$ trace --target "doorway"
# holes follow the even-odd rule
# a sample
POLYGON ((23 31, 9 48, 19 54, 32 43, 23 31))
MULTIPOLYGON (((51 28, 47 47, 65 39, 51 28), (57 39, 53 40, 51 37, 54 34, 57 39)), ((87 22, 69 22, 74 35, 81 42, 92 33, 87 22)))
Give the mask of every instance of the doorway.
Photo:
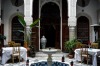
POLYGON ((88 44, 89 38, 89 19, 87 17, 83 16, 82 16, 78 18, 77 21, 77 39, 82 40, 82 43, 87 44, 88 44))
MULTIPOLYGON (((42 6, 41 13, 40 27, 40 38, 44 35, 46 38, 47 39, 46 48, 49 47, 56 48, 60 49, 60 12, 59 8, 56 4, 52 2, 50 2, 46 3, 46 4, 42 6)), ((41 47, 41 42, 40 44, 40 49, 41 47)))
POLYGON ((17 43, 21 43, 21 46, 23 46, 24 42, 24 35, 21 31, 20 33, 19 30, 22 30, 23 32, 24 28, 21 24, 18 19, 18 16, 14 16, 16 17, 13 17, 12 22, 11 28, 12 27, 11 31, 12 33, 11 40, 16 42, 17 43))

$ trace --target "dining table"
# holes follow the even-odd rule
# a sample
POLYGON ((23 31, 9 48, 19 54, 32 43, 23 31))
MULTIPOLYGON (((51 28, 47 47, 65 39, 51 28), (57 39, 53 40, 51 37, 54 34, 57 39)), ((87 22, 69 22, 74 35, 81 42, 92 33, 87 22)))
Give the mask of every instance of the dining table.
MULTIPOLYGON (((13 54, 12 50, 13 52, 13 47, 2 47, 2 59, 1 57, 2 61, 2 62, 0 63, 4 65, 11 57, 12 52, 13 54)), ((27 59, 27 49, 23 47, 20 47, 20 57, 23 58, 24 61, 28 60, 27 59)))
MULTIPOLYGON (((88 52, 91 56, 92 54, 92 66, 97 66, 97 53, 98 51, 99 53, 100 49, 88 48, 87 47, 88 51, 88 52)), ((75 49, 74 53, 75 51, 75 57, 74 55, 75 61, 81 61, 81 52, 82 48, 77 48, 79 49, 75 49)), ((82 49, 85 50, 85 48, 82 49)))

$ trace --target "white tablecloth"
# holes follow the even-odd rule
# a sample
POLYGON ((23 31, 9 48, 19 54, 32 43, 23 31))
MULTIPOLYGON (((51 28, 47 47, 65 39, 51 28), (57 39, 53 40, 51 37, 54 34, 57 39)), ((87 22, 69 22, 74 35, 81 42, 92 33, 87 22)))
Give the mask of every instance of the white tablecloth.
MULTIPOLYGON (((93 66, 97 66, 97 60, 96 56, 98 51, 100 51, 100 49, 94 49, 90 48, 92 49, 88 48, 88 52, 91 56, 92 54, 93 62, 92 60, 93 66)), ((76 49, 75 52, 75 57, 74 57, 76 61, 81 61, 81 51, 80 50, 82 49, 76 49)), ((84 48, 83 50, 85 50, 84 48)))
MULTIPOLYGON (((13 48, 11 47, 3 47, 2 50, 2 64, 5 64, 11 57, 12 52, 13 48)), ((20 57, 24 59, 25 62, 27 59, 27 49, 23 47, 20 47, 20 57)))

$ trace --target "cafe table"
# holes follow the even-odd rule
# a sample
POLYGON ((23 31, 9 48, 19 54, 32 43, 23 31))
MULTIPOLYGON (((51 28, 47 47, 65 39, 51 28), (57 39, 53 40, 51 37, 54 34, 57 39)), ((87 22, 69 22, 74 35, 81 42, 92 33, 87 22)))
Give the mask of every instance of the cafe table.
MULTIPOLYGON (((3 61, 0 63, 4 65, 11 57, 12 52, 13 48, 14 47, 2 47, 2 60, 3 61)), ((27 49, 23 47, 20 47, 20 57, 23 58, 24 61, 28 60, 27 59, 27 49)))
MULTIPOLYGON (((88 48, 87 47, 88 51, 88 52, 91 56, 92 54, 92 59, 93 59, 92 61, 92 65, 95 66, 97 66, 97 59, 96 55, 97 57, 97 52, 100 51, 100 49, 88 48)), ((74 57, 76 61, 81 61, 81 49, 83 48, 77 48, 79 49, 75 49, 74 53, 75 51, 75 56, 74 57)), ((85 50, 85 48, 82 49, 85 50)))

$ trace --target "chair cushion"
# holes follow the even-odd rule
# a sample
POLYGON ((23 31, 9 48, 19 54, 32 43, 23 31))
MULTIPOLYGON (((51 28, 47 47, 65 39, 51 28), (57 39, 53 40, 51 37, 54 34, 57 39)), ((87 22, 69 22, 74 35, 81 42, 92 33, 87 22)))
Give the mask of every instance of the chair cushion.
POLYGON ((19 56, 19 53, 15 53, 15 54, 12 55, 14 56, 19 56))

